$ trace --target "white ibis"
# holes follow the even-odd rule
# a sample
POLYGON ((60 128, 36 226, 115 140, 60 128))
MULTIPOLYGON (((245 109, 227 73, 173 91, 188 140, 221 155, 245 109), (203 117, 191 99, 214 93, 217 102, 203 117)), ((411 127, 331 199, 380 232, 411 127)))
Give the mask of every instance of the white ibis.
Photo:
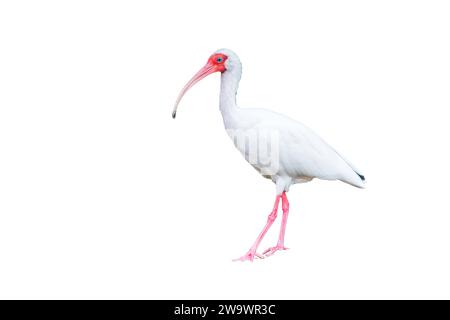
POLYGON ((221 72, 220 109, 225 127, 229 135, 234 141, 236 146, 248 162, 265 177, 270 179, 276 184, 276 196, 274 206, 263 229, 247 253, 236 260, 245 261, 253 261, 255 257, 262 258, 269 256, 280 250, 285 250, 284 239, 289 210, 289 204, 286 193, 292 184, 311 181, 314 177, 325 180, 339 180, 359 188, 363 188, 365 183, 365 177, 348 161, 310 129, 304 125, 284 115, 268 110, 256 108, 239 108, 236 103, 236 95, 242 71, 241 62, 235 53, 227 49, 221 49, 212 54, 205 65, 184 87, 177 98, 172 115, 175 119, 179 102, 187 91, 200 80, 209 75, 216 72, 221 72), (256 253, 260 243, 276 218, 280 201, 282 202, 283 215, 277 244, 267 249, 262 254, 256 253))

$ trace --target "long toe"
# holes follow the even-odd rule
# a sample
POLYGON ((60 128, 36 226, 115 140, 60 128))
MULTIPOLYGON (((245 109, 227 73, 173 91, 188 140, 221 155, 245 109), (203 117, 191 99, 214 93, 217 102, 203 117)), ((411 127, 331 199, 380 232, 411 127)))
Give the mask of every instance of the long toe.
POLYGON ((266 258, 265 257, 264 255, 259 254, 255 252, 250 251, 246 253, 246 254, 239 258, 235 259, 232 260, 235 261, 248 261, 253 262, 254 258, 256 257, 262 259, 266 258))
POLYGON ((263 252, 264 256, 267 257, 271 256, 272 255, 276 252, 281 250, 285 250, 289 249, 283 246, 280 246, 276 245, 278 246, 268 248, 268 249, 263 252))

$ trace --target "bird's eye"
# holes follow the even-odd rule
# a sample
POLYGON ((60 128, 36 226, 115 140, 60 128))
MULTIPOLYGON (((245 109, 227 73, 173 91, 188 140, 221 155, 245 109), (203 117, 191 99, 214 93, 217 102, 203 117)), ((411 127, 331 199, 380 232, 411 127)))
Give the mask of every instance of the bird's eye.
POLYGON ((222 57, 218 57, 216 60, 217 63, 221 63, 223 60, 223 58, 222 57))

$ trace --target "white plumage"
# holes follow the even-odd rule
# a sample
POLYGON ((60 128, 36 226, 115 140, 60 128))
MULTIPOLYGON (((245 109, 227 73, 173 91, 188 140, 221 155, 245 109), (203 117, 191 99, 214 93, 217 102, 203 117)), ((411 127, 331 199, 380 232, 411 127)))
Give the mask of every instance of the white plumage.
POLYGON ((283 206, 283 219, 277 246, 268 249, 262 254, 270 255, 279 250, 284 250, 284 236, 288 213, 289 205, 286 194, 292 184, 310 181, 314 178, 326 180, 338 180, 363 189, 365 182, 365 178, 351 163, 344 158, 308 127, 286 116, 269 110, 252 108, 239 108, 236 103, 236 95, 242 71, 241 62, 235 53, 227 49, 222 49, 215 52, 204 66, 191 80, 184 88, 177 99, 173 113, 174 119, 179 102, 188 89, 207 75, 217 71, 221 72, 220 110, 222 114, 225 128, 239 150, 248 162, 265 177, 271 179, 276 185, 276 198, 274 208, 268 218, 267 224, 251 248, 240 260, 252 260, 256 256, 261 258, 265 256, 256 253, 259 244, 277 216, 278 204, 281 199, 283 206))
MULTIPOLYGON (((225 54, 228 58, 226 64, 227 71, 222 73, 221 80, 220 107, 226 130, 240 130, 244 136, 246 132, 269 132, 278 133, 279 139, 279 171, 270 177, 277 185, 277 194, 288 190, 291 184, 309 181, 314 178, 329 180, 340 180, 360 188, 364 187, 364 178, 353 165, 346 160, 313 131, 306 126, 284 115, 269 110, 257 108, 241 108, 236 105, 236 95, 242 71, 240 60, 235 53, 227 49, 222 49, 215 52, 225 54)), ((238 147, 239 151, 247 158, 245 148, 238 147)), ((257 164, 251 164, 261 171, 264 167, 257 164)), ((260 139, 264 138, 265 134, 261 134, 260 139)))

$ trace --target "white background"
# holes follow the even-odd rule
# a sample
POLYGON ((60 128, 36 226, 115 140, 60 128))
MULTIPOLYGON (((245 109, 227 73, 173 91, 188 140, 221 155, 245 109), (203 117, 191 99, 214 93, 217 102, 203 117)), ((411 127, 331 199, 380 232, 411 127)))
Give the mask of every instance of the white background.
MULTIPOLYGON (((410 298, 450 298, 450 237, 448 111, 450 107, 450 6, 447 1, 237 1, 3 1, 0 10, 0 298, 410 298), (263 226, 274 202, 275 188, 246 163, 225 134, 218 106, 219 74, 206 78, 185 96, 175 121, 170 117, 174 101, 181 87, 206 61, 210 54, 223 46, 238 52, 244 67, 238 98, 240 106, 269 108, 288 115, 308 125, 362 170, 368 181, 367 189, 361 190, 339 182, 316 181, 290 188, 291 212, 285 241, 290 250, 253 263, 234 263, 230 261, 246 252, 263 226)), ((280 221, 266 237, 261 249, 275 244, 280 221)))

